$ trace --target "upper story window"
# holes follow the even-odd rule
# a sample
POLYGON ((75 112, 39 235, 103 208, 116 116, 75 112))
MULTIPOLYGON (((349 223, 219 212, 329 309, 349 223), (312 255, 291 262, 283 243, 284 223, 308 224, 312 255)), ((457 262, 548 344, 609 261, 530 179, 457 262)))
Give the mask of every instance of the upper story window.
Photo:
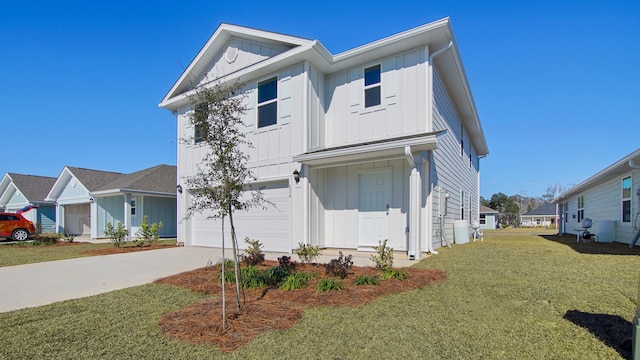
POLYGON ((380 105, 381 103, 381 69, 380 65, 376 65, 365 69, 364 72, 364 78, 365 82, 364 87, 364 100, 365 108, 380 105))
POLYGON ((622 179, 622 223, 631 223, 631 194, 632 180, 630 176, 622 179))
POLYGON ((258 128, 277 124, 277 78, 275 77, 258 83, 258 128))
MULTIPOLYGON (((201 126, 197 124, 194 124, 194 133, 193 135, 194 143, 198 143, 203 141, 204 140, 202 135, 201 126)), ((195 114, 195 118, 199 118, 204 115, 199 114, 207 111, 207 105, 204 103, 200 103, 195 106, 194 110, 195 114)))
POLYGON ((580 223, 581 223, 584 218, 584 195, 582 195, 578 197, 577 202, 577 213, 578 211, 577 217, 578 215, 577 222, 580 223))

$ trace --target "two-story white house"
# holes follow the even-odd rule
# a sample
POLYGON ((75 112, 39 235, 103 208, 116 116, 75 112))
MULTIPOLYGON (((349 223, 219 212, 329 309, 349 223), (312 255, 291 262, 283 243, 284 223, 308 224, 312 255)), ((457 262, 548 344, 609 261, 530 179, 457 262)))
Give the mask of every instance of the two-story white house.
MULTIPOLYGON (((239 240, 248 237, 262 241, 265 250, 290 252, 302 243, 328 248, 343 248, 367 251, 384 239, 396 250, 406 251, 409 258, 418 260, 423 252, 432 252, 446 242, 453 242, 453 221, 479 219, 480 159, 489 152, 450 21, 445 18, 335 55, 318 41, 228 24, 221 24, 158 106, 176 114, 179 139, 197 139, 191 142, 179 141, 177 155, 179 190, 185 187, 184 179, 194 175, 207 147, 198 141, 188 116, 193 109, 189 96, 196 87, 214 83, 243 83, 248 111, 244 116, 244 131, 254 148, 248 149, 249 164, 271 205, 265 210, 259 208, 234 215, 239 240)), ((178 240, 189 246, 221 247, 221 223, 206 213, 184 218, 190 202, 190 190, 185 188, 178 196, 178 240)))

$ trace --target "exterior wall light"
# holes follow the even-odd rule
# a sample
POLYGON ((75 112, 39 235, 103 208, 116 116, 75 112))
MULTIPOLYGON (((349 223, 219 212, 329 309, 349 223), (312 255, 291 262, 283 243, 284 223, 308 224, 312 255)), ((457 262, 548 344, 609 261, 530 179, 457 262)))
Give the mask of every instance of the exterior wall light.
POLYGON ((182 194, 183 190, 182 186, 179 183, 176 187, 178 193, 182 194))
POLYGON ((300 178, 300 173, 297 169, 293 171, 293 177, 297 185, 298 182, 299 184, 300 178))

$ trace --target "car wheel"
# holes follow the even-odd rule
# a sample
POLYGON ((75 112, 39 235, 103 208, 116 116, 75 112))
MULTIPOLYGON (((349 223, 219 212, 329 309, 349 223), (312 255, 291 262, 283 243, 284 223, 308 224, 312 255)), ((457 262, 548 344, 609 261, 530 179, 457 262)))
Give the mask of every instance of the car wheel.
POLYGON ((17 229, 12 232, 12 236, 11 236, 14 241, 23 241, 28 239, 29 234, 27 230, 23 229, 17 229))

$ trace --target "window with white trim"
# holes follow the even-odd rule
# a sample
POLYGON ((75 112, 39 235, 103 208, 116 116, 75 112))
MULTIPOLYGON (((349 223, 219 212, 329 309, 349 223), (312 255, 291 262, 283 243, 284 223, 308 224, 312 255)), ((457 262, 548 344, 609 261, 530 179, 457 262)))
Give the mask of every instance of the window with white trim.
POLYGON ((622 220, 623 223, 631 223, 631 206, 632 190, 631 192, 632 184, 632 180, 630 176, 622 179, 622 220))
POLYGON ((136 215, 136 200, 132 199, 130 202, 131 211, 131 215, 136 215))
POLYGON ((258 83, 258 100, 257 104, 258 108, 258 128, 277 124, 277 78, 275 77, 258 83))
POLYGON ((461 220, 464 220, 465 218, 465 193, 463 190, 461 193, 461 220))
POLYGON ((582 195, 578 197, 577 202, 577 217, 578 215, 577 222, 580 223, 581 223, 584 218, 584 195, 582 195))
POLYGON ((479 222, 481 225, 485 225, 486 223, 486 214, 480 214, 479 218, 479 222))
POLYGON ((364 72, 364 103, 365 108, 380 105, 381 103, 381 69, 380 65, 376 65, 365 69, 364 72))

